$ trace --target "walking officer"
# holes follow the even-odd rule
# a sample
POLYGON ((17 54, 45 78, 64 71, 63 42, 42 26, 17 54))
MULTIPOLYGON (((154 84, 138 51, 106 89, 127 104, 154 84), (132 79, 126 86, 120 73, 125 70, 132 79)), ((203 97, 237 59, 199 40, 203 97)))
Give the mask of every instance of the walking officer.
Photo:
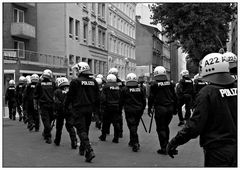
POLYGON ((51 129, 51 124, 54 119, 54 112, 53 108, 54 104, 53 95, 54 97, 54 92, 56 88, 55 82, 52 81, 52 76, 53 78, 52 71, 48 69, 47 69, 45 70, 44 70, 42 75, 42 79, 38 84, 37 82, 36 89, 34 95, 34 109, 37 110, 39 105, 41 112, 41 118, 43 123, 44 129, 43 134, 42 134, 44 138, 46 143, 51 144, 52 142, 51 136, 52 137, 51 133, 52 127, 51 129))
POLYGON ((140 120, 144 112, 144 111, 146 104, 145 92, 143 88, 139 87, 136 74, 132 73, 129 73, 126 78, 126 86, 122 88, 120 99, 120 109, 121 111, 123 107, 124 108, 126 121, 130 132, 130 140, 128 144, 131 148, 132 146, 132 151, 137 152, 140 148, 139 140, 137 131, 140 120))
POLYGON ((97 83, 95 79, 89 76, 93 75, 90 71, 90 66, 85 62, 79 62, 79 63, 75 65, 75 70, 76 69, 78 73, 77 72, 78 77, 72 80, 70 84, 65 103, 65 109, 67 109, 70 104, 72 104, 73 110, 73 116, 75 121, 74 124, 77 130, 77 133, 81 141, 82 147, 79 147, 79 152, 81 155, 81 150, 83 147, 85 154, 86 162, 91 162, 91 161, 95 156, 88 137, 90 124, 91 124, 92 113, 99 109, 99 88, 97 83))
POLYGON ((10 80, 9 82, 9 86, 6 91, 5 96, 5 101, 8 105, 9 113, 9 118, 13 120, 16 120, 16 108, 17 104, 16 97, 16 93, 15 82, 14 80, 10 80))
POLYGON ((193 82, 189 77, 189 71, 187 70, 183 70, 181 73, 182 78, 181 79, 177 87, 178 106, 178 112, 179 122, 178 126, 184 125, 184 119, 187 120, 189 119, 191 115, 191 111, 192 99, 194 93, 193 82), (183 120, 182 107, 185 103, 185 115, 183 120))
POLYGON ((22 106, 23 92, 25 87, 26 79, 24 76, 20 76, 19 78, 19 82, 17 86, 16 87, 17 106, 17 111, 19 115, 19 121, 22 121, 23 117, 23 115, 22 110, 23 112, 22 106))
POLYGON ((158 154, 162 154, 166 155, 166 147, 168 143, 170 131, 169 129, 169 125, 172 119, 174 113, 175 114, 176 114, 177 102, 177 100, 174 88, 174 84, 171 83, 167 78, 166 69, 162 66, 157 66, 154 70, 154 80, 155 80, 150 87, 150 94, 148 100, 148 114, 150 117, 153 116, 152 107, 154 107, 155 112, 155 116, 156 128, 160 145, 160 149, 156 151, 158 154))
POLYGON ((120 109, 120 88, 117 83, 117 79, 115 75, 113 74, 109 74, 107 77, 107 82, 103 88, 101 96, 101 105, 103 108, 104 109, 103 118, 102 133, 100 137, 98 138, 102 141, 105 141, 106 139, 106 135, 109 127, 108 125, 112 123, 114 128, 114 137, 112 141, 113 143, 117 143, 119 142, 120 124, 120 120, 122 116, 122 113, 120 109))
POLYGON ((54 142, 56 146, 59 146, 61 141, 62 129, 64 124, 64 120, 66 120, 65 126, 69 134, 71 142, 71 145, 72 149, 76 149, 77 147, 77 139, 75 130, 73 126, 72 109, 70 108, 66 110, 65 110, 64 106, 64 102, 66 98, 66 96, 69 90, 69 82, 67 78, 65 77, 60 77, 62 78, 58 78, 57 83, 58 88, 55 90, 54 95, 54 104, 56 115, 56 133, 55 137, 54 142))
POLYGON ((196 102, 192 116, 188 122, 185 125, 169 143, 167 149, 168 154, 172 157, 178 153, 176 149, 179 145, 183 145, 191 139, 198 137, 200 134, 200 146, 203 147, 204 153, 204 167, 237 167, 237 86, 234 78, 229 74, 229 63, 225 59, 222 54, 216 53, 212 53, 205 56, 202 61, 202 70, 201 74, 203 80, 208 82, 209 84, 201 89, 197 96, 196 102))

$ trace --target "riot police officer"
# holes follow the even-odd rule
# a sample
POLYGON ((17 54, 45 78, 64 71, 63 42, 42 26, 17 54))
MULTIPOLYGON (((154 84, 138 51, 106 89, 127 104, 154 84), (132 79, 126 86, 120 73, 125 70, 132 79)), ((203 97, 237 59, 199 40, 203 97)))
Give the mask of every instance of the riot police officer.
POLYGON ((138 86, 137 78, 136 74, 132 73, 129 73, 126 78, 126 86, 122 88, 120 100, 120 109, 124 108, 126 121, 130 132, 130 137, 129 146, 132 147, 132 151, 137 152, 140 148, 139 140, 137 131, 140 120, 144 112, 144 111, 146 104, 146 100, 145 93, 144 89, 138 86))
POLYGON ((28 129, 30 126, 28 114, 27 106, 28 104, 26 100, 27 96, 26 95, 26 91, 27 87, 31 84, 31 77, 32 76, 28 75, 26 77, 26 82, 22 96, 22 101, 23 121, 26 125, 26 123, 28 124, 27 127, 28 129))
POLYGON ((182 78, 181 79, 177 87, 178 106, 178 112, 179 122, 178 126, 180 126, 184 124, 184 119, 187 120, 189 119, 191 115, 191 111, 192 99, 194 93, 193 82, 189 77, 189 73, 188 70, 183 70, 181 73, 182 78), (183 120, 182 107, 185 103, 185 116, 183 120))
POLYGON ((179 131, 175 137, 171 139, 167 147, 168 154, 172 157, 178 153, 176 149, 179 145, 183 145, 191 139, 198 137, 200 134, 200 145, 204 150, 204 167, 237 167, 237 87, 234 79, 229 72, 229 63, 225 59, 222 54, 216 53, 212 53, 205 56, 202 61, 202 70, 201 74, 203 80, 208 82, 209 84, 201 89, 197 96, 196 102, 192 116, 183 129, 179 131))
POLYGON ((16 97, 16 93, 15 82, 14 80, 10 80, 9 82, 9 86, 6 91, 5 96, 5 102, 8 103, 9 114, 9 118, 13 120, 16 120, 16 108, 17 104, 16 97))
POLYGON ((22 110, 23 112, 22 105, 23 93, 25 86, 26 82, 26 78, 24 76, 20 76, 19 78, 19 82, 17 86, 16 87, 17 106, 17 111, 19 115, 19 121, 22 121, 23 117, 23 115, 22 110))
POLYGON ((67 94, 65 105, 66 110, 70 103, 71 105, 72 103, 73 115, 75 121, 74 124, 77 130, 77 133, 81 141, 82 147, 79 147, 79 153, 82 154, 81 150, 84 149, 85 154, 86 162, 91 162, 91 161, 95 156, 88 137, 90 124, 91 124, 92 113, 99 109, 99 88, 97 82, 89 75, 93 75, 91 74, 89 65, 85 62, 78 62, 80 63, 76 64, 74 68, 76 69, 78 73, 78 77, 77 78, 72 80, 69 87, 69 91, 67 94))
POLYGON ((24 96, 24 100, 26 109, 26 111, 28 114, 28 125, 29 131, 32 131, 35 127, 35 131, 37 132, 39 131, 40 123, 40 118, 39 114, 38 109, 34 108, 34 94, 36 87, 36 86, 39 81, 39 76, 36 74, 32 74, 30 78, 31 78, 31 83, 27 85, 24 96))
POLYGON ((77 147, 77 139, 75 130, 73 126, 72 110, 71 109, 65 110, 64 106, 64 102, 69 89, 69 82, 67 78, 65 77, 60 77, 62 78, 57 78, 56 82, 57 82, 58 89, 55 90, 54 95, 54 110, 56 113, 56 133, 55 137, 54 142, 56 146, 59 146, 61 141, 62 129, 64 124, 64 120, 66 120, 65 126, 69 134, 71 142, 71 145, 72 149, 76 149, 77 147))
POLYGON ((119 119, 120 120, 122 116, 122 113, 120 109, 120 88, 117 83, 117 79, 115 75, 113 74, 109 74, 107 77, 107 82, 103 88, 101 96, 101 105, 103 108, 104 109, 103 118, 102 133, 100 137, 98 138, 102 141, 105 141, 106 139, 106 135, 109 127, 108 125, 112 123, 114 127, 114 137, 112 141, 114 143, 119 143, 120 123, 119 119))
POLYGON ((173 84, 167 79, 166 70, 163 66, 157 66, 154 70, 154 78, 155 80, 150 87, 150 95, 148 99, 148 114, 149 116, 153 116, 152 107, 154 107, 155 112, 155 116, 156 128, 160 145, 160 149, 156 151, 158 154, 162 154, 166 155, 166 147, 168 143, 170 131, 169 129, 169 125, 172 119, 174 113, 175 114, 176 114, 177 102, 177 100, 174 88, 174 84, 173 84))
POLYGON ((34 109, 37 110, 38 108, 38 104, 39 104, 41 112, 41 118, 43 123, 44 129, 43 134, 42 134, 44 138, 46 143, 51 144, 52 142, 51 136, 52 138, 51 132, 52 128, 51 127, 52 122, 54 119, 54 112, 53 108, 54 104, 53 95, 54 97, 54 92, 56 88, 55 82, 52 81, 53 75, 51 70, 47 69, 45 71, 44 69, 42 76, 42 80, 36 85, 36 89, 34 95, 34 109))

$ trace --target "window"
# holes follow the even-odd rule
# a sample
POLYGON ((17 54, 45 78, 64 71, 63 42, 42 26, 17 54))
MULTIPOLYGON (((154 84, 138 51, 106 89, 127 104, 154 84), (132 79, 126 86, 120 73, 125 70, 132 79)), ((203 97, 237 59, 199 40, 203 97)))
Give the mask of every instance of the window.
POLYGON ((106 4, 102 3, 102 17, 104 20, 105 16, 105 5, 106 4))
POLYGON ((101 14, 101 10, 102 4, 100 3, 98 3, 98 15, 100 18, 101 14))
POLYGON ((101 49, 101 30, 99 30, 98 33, 98 45, 101 49))
POLYGON ((76 56, 76 63, 79 63, 80 61, 80 56, 76 56))
POLYGON ((83 4, 83 8, 85 8, 86 10, 87 6, 87 3, 85 2, 81 3, 83 4))
POLYGON ((120 29, 120 18, 118 18, 117 27, 117 29, 121 30, 120 29))
POLYGON ((18 51, 18 57, 21 58, 25 58, 25 43, 22 41, 16 41, 15 39, 14 44, 14 49, 17 49, 18 51))
POLYGON ((113 21, 113 27, 115 27, 115 23, 116 17, 114 14, 113 21))
POLYGON ((117 46, 116 41, 116 40, 114 40, 114 51, 116 54, 117 48, 116 44, 117 46))
POLYGON ((79 31, 80 27, 80 21, 76 20, 75 23, 75 39, 78 40, 79 40, 79 35, 80 29, 79 31))
POLYGON ((73 24, 73 18, 69 17, 69 37, 72 38, 73 36, 73 26, 74 22, 73 24))
POLYGON ((95 45, 95 41, 96 33, 96 27, 94 26, 92 26, 92 45, 95 45))
POLYGON ((84 35, 83 36, 84 42, 87 42, 88 34, 88 23, 86 22, 84 22, 83 29, 84 29, 83 33, 84 35))
POLYGON ((109 16, 109 23, 112 27, 112 13, 110 11, 109 16))
POLYGON ((121 24, 120 29, 123 33, 123 20, 121 20, 121 23, 120 26, 121 24))
POLYGON ((93 3, 92 4, 92 12, 95 13, 95 5, 97 4, 93 3))
POLYGON ((69 57, 69 65, 73 65, 74 63, 74 56, 70 54, 69 57))
POLYGON ((118 41, 117 52, 120 56, 121 50, 120 47, 121 49, 120 42, 120 41, 118 41))
POLYGON ((104 50, 105 48, 105 39, 106 35, 105 37, 106 33, 104 32, 103 31, 102 38, 102 46, 104 50))
POLYGON ((24 21, 24 11, 20 10, 16 8, 14 8, 14 15, 13 19, 14 17, 14 22, 19 22, 23 23, 24 21))
POLYGON ((110 52, 112 52, 112 38, 110 36, 110 40, 109 42, 110 44, 109 43, 110 52))

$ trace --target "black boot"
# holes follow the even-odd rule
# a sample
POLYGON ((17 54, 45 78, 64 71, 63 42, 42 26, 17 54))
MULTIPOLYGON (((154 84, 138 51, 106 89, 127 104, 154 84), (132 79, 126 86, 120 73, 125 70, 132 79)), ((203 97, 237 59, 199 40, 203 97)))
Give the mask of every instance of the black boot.
POLYGON ((119 142, 118 138, 114 137, 112 141, 114 143, 119 143, 119 142))
POLYGON ((51 137, 47 137, 45 142, 48 144, 51 144, 52 142, 52 141, 51 137))
POLYGON ((79 155, 84 156, 85 150, 85 149, 82 144, 81 146, 80 144, 79 149, 79 155))
POLYGON ((95 156, 95 155, 92 148, 88 149, 87 148, 85 156, 86 160, 86 162, 91 162, 91 161, 95 156))
POLYGON ((140 144, 136 143, 135 143, 132 148, 133 153, 134 152, 137 152, 140 148, 140 144))
POLYGON ((157 152, 158 154, 167 155, 166 149, 164 148, 157 150, 157 152))
POLYGON ((60 146, 60 141, 55 139, 54 142, 54 143, 56 146, 60 146))
POLYGON ((102 141, 106 141, 106 135, 103 134, 98 138, 102 141))

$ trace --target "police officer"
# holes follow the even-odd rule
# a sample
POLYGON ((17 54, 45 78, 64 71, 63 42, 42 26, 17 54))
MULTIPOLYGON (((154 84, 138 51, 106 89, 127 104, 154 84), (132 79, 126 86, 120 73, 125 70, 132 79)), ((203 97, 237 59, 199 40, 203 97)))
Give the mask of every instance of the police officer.
MULTIPOLYGON (((100 104, 100 107, 98 111, 94 113, 96 115, 94 115, 96 122, 95 123, 95 127, 99 129, 101 129, 102 119, 102 112, 103 112, 100 104)), ((96 77, 95 80, 97 81, 99 88, 99 93, 101 94, 99 94, 101 97, 102 89, 103 82, 102 78, 98 77, 96 77)))
POLYGON ((174 84, 173 84, 167 79, 166 70, 163 66, 157 66, 154 70, 154 78, 155 80, 150 87, 150 95, 148 99, 148 114, 150 117, 153 116, 152 107, 154 107, 155 112, 155 116, 156 128, 161 149, 157 150, 157 153, 166 155, 166 147, 168 143, 170 131, 169 129, 169 125, 172 119, 173 114, 176 114, 177 102, 177 100, 174 88, 174 84))
POLYGON ((19 121, 22 121, 23 117, 22 112, 23 111, 22 108, 22 104, 23 92, 25 87, 26 79, 24 76, 20 76, 19 78, 19 82, 17 86, 16 87, 17 106, 17 110, 19 115, 19 121))
POLYGON ((44 129, 43 134, 42 134, 44 138, 46 143, 51 144, 52 142, 51 136, 51 132, 52 128, 51 129, 51 124, 55 117, 54 116, 53 110, 54 102, 53 98, 56 87, 55 82, 52 81, 52 76, 53 78, 52 71, 48 69, 46 69, 45 71, 44 69, 42 76, 42 80, 38 83, 37 84, 36 89, 34 95, 34 109, 37 110, 38 108, 38 102, 40 107, 41 113, 41 118, 43 123, 44 129))
MULTIPOLYGON (((124 82, 123 81, 119 79, 118 74, 118 69, 116 68, 110 68, 108 74, 114 74, 117 78, 117 83, 120 88, 121 91, 121 88, 125 86, 124 82)), ((122 138, 123 136, 123 117, 121 116, 120 120, 119 118, 120 130, 119 137, 122 138)), ((111 133, 110 132, 110 126, 109 124, 109 129, 107 134, 111 133)))
POLYGON ((81 141, 82 147, 79 147, 79 152, 81 155, 81 149, 83 148, 85 152, 86 163, 87 162, 91 162, 91 161, 95 156, 95 155, 89 141, 88 135, 89 133, 89 128, 91 123, 92 113, 99 109, 99 90, 97 82, 92 78, 89 76, 92 75, 89 65, 85 62, 79 62, 75 67, 78 73, 78 78, 72 80, 69 87, 69 91, 67 94, 65 105, 65 110, 69 105, 71 102, 73 109, 73 116, 75 121, 74 124, 77 130, 77 133, 81 141))
POLYGON ((204 158, 205 156, 204 165, 206 167, 237 167, 237 87, 234 79, 229 72, 229 64, 221 54, 217 53, 211 53, 204 57, 202 63, 202 71, 201 75, 203 80, 209 82, 209 84, 201 89, 197 96, 196 103, 193 114, 189 121, 186 124, 169 143, 167 149, 168 154, 172 157, 178 153, 176 149, 179 145, 183 145, 191 139, 200 136, 200 145, 204 150, 204 158))
POLYGON ((188 70, 183 70, 181 73, 182 78, 181 79, 177 87, 178 106, 178 112, 179 122, 178 126, 180 126, 184 124, 184 119, 187 120, 190 118, 191 114, 191 110, 192 98, 194 93, 193 82, 189 77, 189 73, 188 70), (185 103, 185 116, 183 120, 182 107, 185 103))
POLYGON ((36 74, 32 74, 30 78, 31 78, 31 83, 27 85, 26 90, 25 88, 24 99, 26 110, 26 111, 28 114, 28 125, 29 131, 32 131, 35 127, 35 131, 38 132, 39 130, 40 122, 40 118, 39 114, 38 109, 34 108, 34 94, 36 87, 36 86, 39 81, 39 76, 36 74))
POLYGON ((120 88, 117 83, 117 79, 115 75, 113 74, 109 74, 107 77, 107 82, 103 88, 101 98, 101 104, 104 110, 103 117, 102 133, 100 137, 98 138, 102 141, 105 141, 106 139, 106 135, 109 127, 108 125, 112 123, 114 128, 114 137, 112 141, 114 143, 118 143, 119 141, 120 126, 120 122, 119 120, 121 119, 122 113, 120 109, 120 88))
POLYGON ((16 93, 15 82, 14 80, 10 80, 9 82, 9 86, 6 91, 5 98, 5 102, 8 103, 9 114, 9 118, 15 120, 16 120, 16 108, 17 104, 16 97, 16 93))
POLYGON ((65 77, 60 77, 62 78, 57 78, 56 82, 57 82, 58 89, 55 90, 54 95, 54 100, 56 116, 56 133, 54 141, 55 145, 58 146, 60 145, 61 138, 63 125, 64 125, 64 119, 66 119, 66 123, 65 126, 69 134, 71 141, 71 145, 72 149, 76 149, 77 147, 77 139, 75 130, 73 126, 73 123, 71 109, 65 110, 64 106, 64 102, 66 98, 66 96, 69 90, 69 82, 67 78, 65 77))
POLYGON ((145 93, 144 89, 138 86, 137 78, 136 74, 132 73, 129 73, 126 78, 126 86, 122 88, 120 100, 120 105, 121 111, 124 106, 124 108, 126 121, 130 132, 130 137, 129 146, 132 147, 132 151, 137 152, 140 148, 139 140, 137 131, 140 120, 144 112, 144 111, 146 104, 146 100, 145 93))
POLYGON ((22 101, 23 117, 23 121, 26 125, 27 122, 28 124, 27 128, 29 128, 30 124, 29 123, 28 113, 27 106, 28 108, 27 104, 28 104, 26 101, 27 96, 26 95, 26 91, 27 87, 31 84, 31 76, 29 75, 26 76, 26 81, 22 97, 22 101))

